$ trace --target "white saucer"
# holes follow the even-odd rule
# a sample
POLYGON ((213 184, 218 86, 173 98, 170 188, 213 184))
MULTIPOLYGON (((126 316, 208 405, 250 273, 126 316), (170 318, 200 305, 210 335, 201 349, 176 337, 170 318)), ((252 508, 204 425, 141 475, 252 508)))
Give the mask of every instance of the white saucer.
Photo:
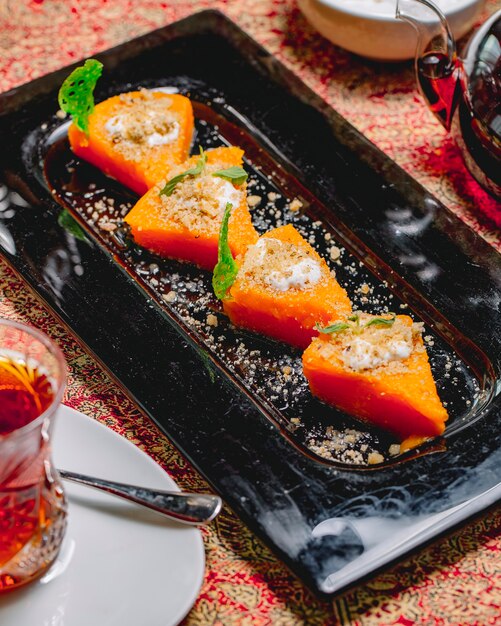
MULTIPOLYGON (((205 561, 203 544, 199 530, 172 523, 157 514, 86 487, 65 483, 69 504, 68 527, 59 557, 47 573, 38 581, 19 590, 0 596, 0 624, 7 626, 136 626, 141 623, 150 626, 174 626, 186 615, 197 597, 203 580, 205 561)), ((170 490, 178 490, 177 486, 155 462, 131 443, 101 424, 63 405, 57 417, 54 441, 54 457, 57 467, 123 482, 170 490)))

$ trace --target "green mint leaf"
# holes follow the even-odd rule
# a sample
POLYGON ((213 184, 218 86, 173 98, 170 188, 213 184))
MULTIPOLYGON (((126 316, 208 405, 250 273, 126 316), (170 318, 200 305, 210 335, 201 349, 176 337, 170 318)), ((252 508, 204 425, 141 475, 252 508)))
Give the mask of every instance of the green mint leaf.
POLYGON ((379 318, 374 318, 364 325, 364 327, 369 327, 374 325, 389 326, 391 327, 394 323, 397 316, 393 316, 393 317, 389 319, 385 318, 377 317, 379 318))
POLYGON ((213 176, 222 178, 231 182, 236 185, 241 185, 247 180, 248 176, 247 172, 243 168, 239 166, 233 166, 226 169, 220 170, 212 174, 213 176))
POLYGON ((170 196, 174 191, 178 183, 182 182, 186 176, 190 175, 190 170, 187 171, 171 178, 162 189, 159 193, 159 195, 163 195, 170 196))
POLYGON ((228 241, 228 226, 232 205, 231 203, 227 203, 221 225, 218 246, 218 261, 214 269, 212 283, 215 295, 218 299, 223 300, 228 298, 228 291, 233 284, 238 273, 238 267, 233 258, 228 241))
POLYGON ((354 314, 346 319, 347 321, 352 323, 341 322, 322 328, 317 322, 316 327, 319 333, 330 334, 350 329, 357 335, 361 333, 364 328, 375 325, 388 326, 392 326, 395 321, 396 316, 395 315, 390 319, 380 317, 374 318, 363 326, 360 326, 360 318, 359 314, 354 314))
POLYGON ((193 175, 200 175, 202 172, 207 162, 207 154, 200 145, 199 147, 200 157, 196 164, 197 165, 193 168, 193 175))
POLYGON ((59 215, 57 220, 59 225, 71 235, 77 239, 83 241, 88 241, 84 231, 78 223, 69 212, 64 208, 59 215))
POLYGON ((169 180, 159 193, 159 195, 163 195, 170 196, 174 191, 177 185, 181 182, 188 176, 197 176, 201 174, 204 168, 207 161, 207 155, 205 151, 200 146, 200 157, 194 167, 189 169, 182 173, 175 176, 169 180))
POLYGON ((336 332, 340 332, 346 330, 350 328, 350 325, 344 322, 339 322, 332 325, 325 327, 321 327, 317 322, 316 327, 319 333, 326 334, 331 334, 336 332))
POLYGON ((103 64, 94 59, 87 59, 83 66, 77 68, 66 78, 61 87, 58 94, 58 102, 61 109, 72 116, 74 124, 87 135, 89 134, 88 123, 89 115, 94 111, 94 100, 93 93, 97 82, 102 73, 103 64))

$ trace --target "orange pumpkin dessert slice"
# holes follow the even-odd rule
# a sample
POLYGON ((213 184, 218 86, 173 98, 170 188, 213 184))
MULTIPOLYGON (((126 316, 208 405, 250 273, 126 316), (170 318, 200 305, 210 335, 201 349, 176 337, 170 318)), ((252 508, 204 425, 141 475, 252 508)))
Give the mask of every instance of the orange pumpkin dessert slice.
POLYGON ((321 335, 312 342, 303 354, 303 369, 312 393, 324 401, 369 423, 389 431, 402 440, 401 450, 417 445, 426 439, 443 433, 448 415, 438 396, 421 333, 422 325, 413 322, 409 316, 402 315, 378 317, 362 313, 323 329, 321 335))
POLYGON ((235 325, 243 327, 299 347, 306 347, 317 332, 314 324, 319 321, 323 323, 346 316, 351 312, 351 304, 345 290, 339 285, 325 262, 291 224, 271 230, 263 235, 256 244, 249 248, 244 257, 237 261, 239 268, 235 279, 223 301, 224 310, 235 325))
POLYGON ((189 99, 181 95, 145 90, 141 90, 114 96, 96 105, 88 117, 86 133, 73 122, 69 128, 68 133, 70 145, 76 155, 91 163, 140 195, 144 193, 165 176, 165 172, 185 160, 188 156, 192 138, 194 124, 192 106, 189 99))
POLYGON ((219 147, 192 157, 181 165, 168 171, 168 177, 145 194, 124 218, 131 228, 132 235, 136 243, 162 256, 191 262, 203 268, 212 270, 217 263, 219 232, 226 206, 229 202, 233 208, 229 224, 228 238, 231 251, 234 256, 242 255, 259 238, 253 226, 247 204, 245 173, 241 168, 243 151, 236 147, 219 147), (244 174, 243 178, 231 178, 230 173, 234 170, 244 174))

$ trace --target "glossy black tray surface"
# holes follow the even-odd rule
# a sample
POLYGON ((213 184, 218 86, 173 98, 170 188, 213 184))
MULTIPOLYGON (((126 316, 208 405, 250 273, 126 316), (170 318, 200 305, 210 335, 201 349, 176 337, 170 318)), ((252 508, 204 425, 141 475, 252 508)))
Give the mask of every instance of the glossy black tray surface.
POLYGON ((301 373, 299 351, 231 327, 210 292, 210 274, 185 265, 160 259, 132 245, 119 221, 136 196, 71 155, 66 138, 67 123, 56 115, 58 86, 70 70, 64 69, 0 96, 0 247, 11 264, 114 375, 138 404, 197 467, 239 515, 312 589, 323 594, 334 593, 497 501, 500 493, 500 425, 501 262, 497 253, 224 16, 209 10, 98 55, 106 68, 96 90, 96 100, 138 87, 175 89, 192 97, 197 119, 195 145, 237 144, 245 149, 252 193, 262 198, 251 214, 260 233, 280 223, 293 223, 327 259, 357 307, 372 312, 410 312, 416 320, 423 320, 434 377, 451 416, 444 437, 407 454, 394 454, 394 439, 312 399, 301 373), (302 202, 300 212, 288 209, 295 198, 302 202))

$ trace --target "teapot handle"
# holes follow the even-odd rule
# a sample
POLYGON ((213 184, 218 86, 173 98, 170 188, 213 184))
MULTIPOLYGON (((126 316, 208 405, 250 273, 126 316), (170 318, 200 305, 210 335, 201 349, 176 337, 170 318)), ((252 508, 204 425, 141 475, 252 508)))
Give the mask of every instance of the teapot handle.
POLYGON ((396 18, 407 22, 412 25, 417 32, 418 38, 415 59, 416 76, 420 92, 431 110, 446 129, 450 130, 452 118, 461 92, 460 77, 461 66, 456 54, 456 48, 455 41, 445 17, 439 8, 429 0, 397 0, 396 7, 396 18))

